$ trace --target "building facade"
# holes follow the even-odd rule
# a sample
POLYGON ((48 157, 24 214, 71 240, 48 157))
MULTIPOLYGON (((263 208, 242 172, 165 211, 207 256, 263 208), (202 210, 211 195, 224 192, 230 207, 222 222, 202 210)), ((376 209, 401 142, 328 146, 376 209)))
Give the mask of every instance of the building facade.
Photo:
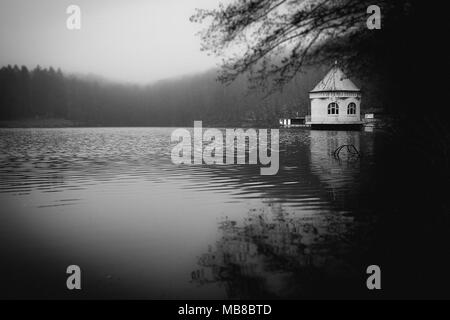
POLYGON ((360 114, 361 90, 348 78, 336 64, 319 83, 314 88, 309 94, 311 102, 311 117, 307 123, 314 127, 329 127, 333 126, 352 127, 360 127, 362 123, 360 114))

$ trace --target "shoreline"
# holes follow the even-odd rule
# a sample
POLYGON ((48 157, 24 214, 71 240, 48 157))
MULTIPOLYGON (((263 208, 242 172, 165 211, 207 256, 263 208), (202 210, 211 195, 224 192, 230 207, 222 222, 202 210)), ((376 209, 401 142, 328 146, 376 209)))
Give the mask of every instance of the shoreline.
POLYGON ((73 127, 77 127, 81 125, 81 123, 77 123, 71 120, 52 118, 46 119, 33 119, 11 120, 6 120, 0 121, 0 128, 56 128, 73 127))
MULTIPOLYGON (((192 127, 194 124, 176 124, 171 125, 167 124, 151 125, 123 124, 105 124, 82 122, 77 122, 72 120, 53 118, 46 119, 33 119, 11 120, 6 120, 0 121, 0 128, 18 128, 16 129, 25 128, 78 128, 87 127, 91 128, 102 127, 150 127, 176 127, 185 128, 192 127)), ((203 127, 210 128, 224 128, 228 127, 241 128, 278 128, 277 126, 263 121, 256 121, 252 122, 246 121, 226 122, 218 123, 212 120, 210 123, 206 123, 203 127)))

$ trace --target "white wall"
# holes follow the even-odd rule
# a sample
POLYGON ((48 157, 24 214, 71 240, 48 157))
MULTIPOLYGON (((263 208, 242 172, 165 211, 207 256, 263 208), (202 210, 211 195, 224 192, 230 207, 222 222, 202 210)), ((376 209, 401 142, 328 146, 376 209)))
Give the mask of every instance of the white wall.
POLYGON ((329 97, 325 98, 311 98, 311 123, 328 123, 332 124, 345 123, 358 122, 361 120, 360 113, 360 102, 361 100, 356 97, 329 97), (328 105, 333 102, 336 102, 339 106, 339 114, 328 114, 328 105), (352 102, 356 104, 356 114, 350 115, 347 114, 347 109, 348 105, 352 102))

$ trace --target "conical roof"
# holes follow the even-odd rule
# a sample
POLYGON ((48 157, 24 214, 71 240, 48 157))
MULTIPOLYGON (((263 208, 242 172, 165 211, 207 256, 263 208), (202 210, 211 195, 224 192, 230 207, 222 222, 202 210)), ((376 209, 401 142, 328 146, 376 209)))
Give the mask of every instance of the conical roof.
POLYGON ((311 92, 335 91, 360 91, 360 89, 344 74, 342 70, 335 65, 326 75, 314 88, 311 92))

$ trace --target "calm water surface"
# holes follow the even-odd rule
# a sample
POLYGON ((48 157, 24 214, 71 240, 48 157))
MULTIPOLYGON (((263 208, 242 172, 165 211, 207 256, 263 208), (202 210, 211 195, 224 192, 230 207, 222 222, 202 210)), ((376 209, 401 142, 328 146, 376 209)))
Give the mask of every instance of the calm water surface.
POLYGON ((0 129, 0 233, 1 267, 3 288, 0 297, 13 297, 178 298, 299 298, 336 290, 342 282, 352 287, 352 280, 359 278, 358 259, 363 255, 374 218, 370 200, 375 192, 371 186, 373 177, 375 133, 334 131, 280 130, 280 169, 276 176, 260 176, 260 165, 189 166, 173 164, 170 159, 171 144, 170 135, 174 128, 69 128, 65 129, 0 129), (82 268, 82 291, 76 293, 67 291, 65 268, 72 263, 82 268), (362 152, 362 158, 356 158, 343 152, 341 160, 334 159, 332 152, 341 144, 353 144, 362 152))

